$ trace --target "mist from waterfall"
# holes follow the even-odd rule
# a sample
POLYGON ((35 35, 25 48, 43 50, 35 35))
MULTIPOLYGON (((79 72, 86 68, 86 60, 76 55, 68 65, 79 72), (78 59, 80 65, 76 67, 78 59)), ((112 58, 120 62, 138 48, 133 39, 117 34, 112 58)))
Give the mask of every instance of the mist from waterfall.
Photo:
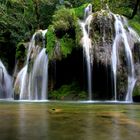
POLYGON ((47 93, 48 79, 48 57, 45 51, 45 45, 44 41, 45 39, 45 35, 47 32, 47 30, 38 30, 33 36, 29 44, 29 47, 27 53, 27 57, 25 66, 24 66, 18 74, 15 83, 14 88, 15 90, 18 89, 19 95, 19 99, 22 100, 44 100, 48 99, 47 93), (38 34, 42 33, 42 42, 43 46, 41 49, 41 46, 37 44, 36 45, 35 39, 38 34))
POLYGON ((6 69, 1 60, 0 61, 0 98, 10 99, 13 98, 13 94, 12 83, 12 79, 10 75, 8 73, 6 69))

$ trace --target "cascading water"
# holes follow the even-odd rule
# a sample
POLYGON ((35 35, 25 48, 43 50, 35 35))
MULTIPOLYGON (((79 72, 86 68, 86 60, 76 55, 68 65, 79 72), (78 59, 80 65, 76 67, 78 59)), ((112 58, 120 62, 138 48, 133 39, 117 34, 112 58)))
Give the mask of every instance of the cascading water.
MULTIPOLYGON (((127 68, 128 78, 128 83, 126 96, 125 101, 132 102, 132 94, 136 81, 134 66, 132 54, 131 49, 136 41, 130 42, 135 38, 139 38, 135 31, 128 26, 126 21, 124 17, 111 13, 108 9, 99 11, 92 15, 92 6, 90 3, 85 9, 84 20, 79 22, 83 35, 82 41, 83 49, 84 56, 86 60, 87 72, 88 96, 89 100, 93 100, 92 85, 93 61, 93 50, 95 51, 94 55, 95 61, 101 63, 102 66, 106 65, 106 67, 111 65, 112 69, 114 85, 114 100, 117 101, 119 96, 117 93, 117 72, 118 68, 120 59, 119 58, 119 48, 124 46, 125 53, 127 61, 127 68), (115 36, 114 41, 112 38, 114 30, 113 29, 113 23, 115 30, 115 36), (94 38, 95 37, 96 43, 94 46, 91 39, 94 38), (103 22, 110 20, 110 25, 108 24, 109 22, 103 22), (92 34, 97 34, 97 37, 92 34), (111 55, 111 61, 109 60, 111 55), (99 18, 98 16, 99 13, 99 18)), ((47 30, 38 30, 33 36, 29 44, 27 56, 26 63, 22 70, 18 74, 17 78, 15 82, 15 90, 17 89, 19 93, 20 99, 39 100, 46 100, 47 98, 48 70, 48 57, 45 52, 45 48, 41 48, 39 44, 38 45, 36 41, 38 34, 42 33, 42 44, 45 44, 44 39, 45 33, 46 35, 47 30)), ((124 65, 123 61, 120 67, 124 65)), ((112 98, 112 94, 109 98, 110 99, 112 98)), ((120 73, 123 71, 119 71, 120 73)), ((125 78, 127 77, 122 77, 125 78)))
POLYGON ((90 3, 85 9, 85 16, 84 14, 85 21, 80 22, 80 24, 83 34, 83 46, 84 52, 86 59, 87 67, 88 87, 88 96, 89 100, 92 100, 92 66, 91 53, 91 49, 92 45, 91 40, 89 37, 89 28, 90 22, 92 18, 92 16, 90 15, 92 12, 92 6, 90 3), (88 24, 88 28, 87 26, 88 29, 86 31, 86 24, 88 24))
MULTIPOLYGON (((110 12, 111 11, 107 8, 106 12, 107 12, 110 19, 115 19, 114 23, 115 29, 115 36, 112 47, 112 56, 111 58, 113 75, 114 87, 114 100, 117 101, 118 99, 118 96, 120 96, 119 98, 121 98, 121 95, 117 95, 117 65, 119 65, 119 52, 120 44, 123 44, 127 61, 128 81, 127 91, 125 101, 133 102, 132 101, 132 95, 133 89, 135 85, 136 81, 134 66, 132 53, 131 49, 134 45, 134 42, 137 42, 139 37, 138 36, 135 31, 128 26, 127 21, 125 18, 119 15, 116 15, 110 12)), ((92 11, 92 5, 90 4, 85 8, 84 21, 80 21, 80 25, 83 33, 83 37, 82 40, 84 52, 86 58, 87 68, 88 86, 89 100, 92 100, 92 75, 93 51, 92 53, 93 49, 92 42, 90 38, 90 28, 91 22, 94 17, 91 15, 92 11)), ((103 36, 103 39, 107 38, 106 37, 103 36)), ((104 12, 104 10, 101 10, 101 12, 104 12)), ((101 28, 103 27, 101 23, 101 28)), ((113 34, 113 30, 112 28, 112 32, 113 34)), ((97 46, 98 48, 101 46, 97 46)), ((105 41, 104 39, 104 41, 103 44, 105 41)))
POLYGON ((43 100, 48 98, 46 93, 47 89, 47 85, 48 81, 47 83, 48 71, 48 59, 46 55, 45 48, 43 48, 37 57, 34 63, 31 80, 32 81, 31 85, 30 89, 31 88, 30 92, 29 99, 39 99, 43 100), (39 93, 41 94, 38 94, 39 93))
MULTIPOLYGON (((132 54, 129 43, 128 43, 129 41, 128 40, 126 31, 123 25, 127 25, 127 24, 126 20, 122 17, 118 15, 113 14, 115 19, 115 31, 116 33, 112 49, 112 67, 114 78, 114 92, 115 100, 117 100, 117 94, 116 85, 117 85, 116 83, 117 79, 116 81, 117 70, 118 54, 118 45, 120 41, 124 41, 123 42, 125 49, 125 51, 127 59, 128 69, 128 86, 127 90, 126 99, 124 100, 131 102, 132 102, 132 95, 133 89, 135 85, 136 80, 135 75, 134 65, 133 60, 132 54)), ((130 34, 135 33, 131 31, 131 32, 129 31, 130 34)), ((128 28, 129 30, 129 27, 128 28)))
POLYGON ((7 72, 6 68, 5 67, 1 61, 0 59, 0 98, 6 98, 11 99, 13 95, 12 84, 12 80, 8 73, 7 72))
POLYGON ((118 56, 118 51, 117 44, 119 40, 120 34, 120 29, 118 28, 119 26, 118 19, 117 21, 116 15, 114 15, 115 19, 115 37, 112 49, 112 67, 113 73, 114 87, 114 99, 116 102, 117 98, 117 87, 116 89, 117 83, 116 76, 117 72, 117 68, 118 56))
POLYGON ((15 83, 15 87, 14 85, 15 90, 18 89, 19 95, 20 100, 26 99, 33 100, 45 100, 47 99, 47 95, 48 75, 48 58, 46 53, 45 52, 45 48, 42 48, 41 49, 40 45, 36 44, 35 39, 37 38, 38 34, 42 34, 42 39, 43 47, 44 47, 45 34, 47 33, 47 30, 41 31, 43 30, 38 30, 33 36, 29 44, 29 46, 27 56, 26 64, 18 74, 15 83))

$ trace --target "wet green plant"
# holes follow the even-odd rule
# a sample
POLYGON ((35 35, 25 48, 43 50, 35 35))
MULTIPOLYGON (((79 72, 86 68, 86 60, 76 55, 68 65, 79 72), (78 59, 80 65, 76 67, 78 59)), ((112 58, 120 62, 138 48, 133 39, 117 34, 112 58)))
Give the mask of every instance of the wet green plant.
POLYGON ((72 9, 73 10, 74 10, 76 17, 80 18, 78 19, 83 19, 84 17, 84 11, 85 7, 89 4, 84 4, 80 6, 72 9))
POLYGON ((138 15, 133 18, 134 19, 129 20, 129 24, 134 30, 135 28, 135 30, 140 36, 140 17, 138 15))
POLYGON ((77 83, 73 82, 72 84, 67 85, 63 85, 58 89, 50 92, 49 94, 49 98, 51 99, 66 100, 78 100, 87 99, 87 93, 84 91, 82 91, 77 83))
POLYGON ((140 96, 140 86, 136 86, 134 89, 133 94, 133 96, 140 96))
POLYGON ((76 18, 74 12, 71 10, 64 8, 62 8, 55 12, 54 16, 53 14, 53 19, 52 23, 54 27, 55 31, 55 32, 64 31, 68 31, 70 29, 75 27, 76 18))
POLYGON ((65 58, 66 57, 67 57, 68 54, 71 54, 72 50, 73 49, 75 44, 74 45, 74 40, 70 38, 69 37, 66 33, 65 37, 64 35, 62 39, 60 39, 61 52, 65 58))
POLYGON ((16 47, 16 58, 19 59, 24 59, 26 54, 25 47, 25 43, 22 41, 18 43, 16 47))
POLYGON ((47 34, 46 37, 47 42, 46 49, 47 54, 48 52, 49 58, 51 58, 53 57, 53 53, 56 41, 56 37, 54 32, 54 28, 51 24, 48 28, 47 34))

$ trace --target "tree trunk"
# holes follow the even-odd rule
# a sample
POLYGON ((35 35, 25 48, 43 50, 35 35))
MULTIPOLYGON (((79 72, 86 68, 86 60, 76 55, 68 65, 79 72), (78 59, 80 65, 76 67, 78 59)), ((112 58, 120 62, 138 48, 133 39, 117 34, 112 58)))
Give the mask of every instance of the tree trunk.
POLYGON ((130 18, 130 19, 134 18, 134 17, 137 13, 138 8, 140 1, 140 0, 136 0, 136 2, 135 6, 133 10, 133 12, 130 18))
POLYGON ((39 1, 37 0, 33 0, 35 7, 35 11, 37 23, 37 28, 40 29, 40 20, 39 7, 39 1))

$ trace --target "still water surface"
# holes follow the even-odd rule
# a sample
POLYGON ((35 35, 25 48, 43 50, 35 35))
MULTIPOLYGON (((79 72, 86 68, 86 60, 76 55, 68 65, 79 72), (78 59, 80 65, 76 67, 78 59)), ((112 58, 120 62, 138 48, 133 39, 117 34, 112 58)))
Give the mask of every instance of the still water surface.
POLYGON ((140 104, 88 104, 66 103, 57 103, 53 102, 43 103, 33 103, 25 102, 27 103, 19 102, 14 103, 10 102, 0 102, 0 140, 140 140, 140 104))

